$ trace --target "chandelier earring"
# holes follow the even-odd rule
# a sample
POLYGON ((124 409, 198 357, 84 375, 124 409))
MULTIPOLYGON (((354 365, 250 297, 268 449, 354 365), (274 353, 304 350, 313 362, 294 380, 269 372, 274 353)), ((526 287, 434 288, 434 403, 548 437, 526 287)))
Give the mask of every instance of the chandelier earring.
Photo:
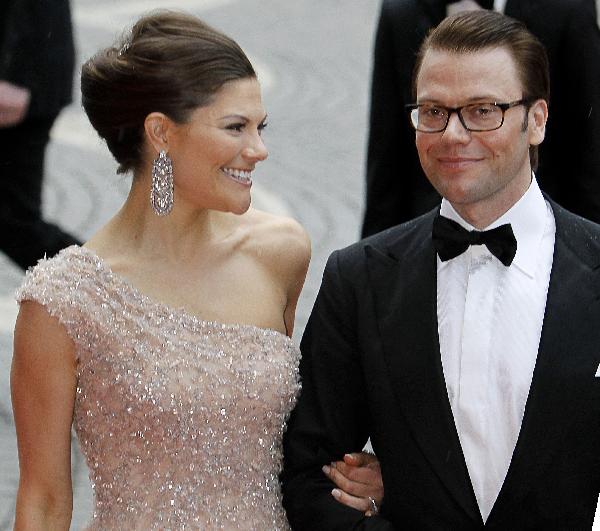
POLYGON ((173 207, 174 198, 173 189, 173 180, 172 161, 165 150, 161 150, 157 158, 153 160, 152 171, 152 181, 150 198, 152 207, 155 213, 160 216, 164 216, 169 214, 173 207))

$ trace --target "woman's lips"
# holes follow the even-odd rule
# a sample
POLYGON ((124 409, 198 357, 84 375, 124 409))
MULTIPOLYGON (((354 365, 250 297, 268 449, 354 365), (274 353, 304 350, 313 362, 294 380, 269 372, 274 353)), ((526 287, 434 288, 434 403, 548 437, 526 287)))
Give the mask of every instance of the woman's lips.
POLYGON ((241 184, 248 185, 252 185, 251 170, 246 170, 230 168, 222 168, 223 173, 224 173, 229 177, 235 181, 241 184))

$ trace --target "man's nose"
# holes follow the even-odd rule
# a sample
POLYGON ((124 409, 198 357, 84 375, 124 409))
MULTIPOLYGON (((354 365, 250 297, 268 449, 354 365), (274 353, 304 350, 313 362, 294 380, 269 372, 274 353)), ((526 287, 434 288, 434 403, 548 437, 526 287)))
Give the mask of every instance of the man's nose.
POLYGON ((449 117, 448 122, 446 128, 443 133, 442 137, 446 140, 462 142, 468 142, 471 138, 471 134, 465 127, 460 119, 458 112, 452 112, 449 117))

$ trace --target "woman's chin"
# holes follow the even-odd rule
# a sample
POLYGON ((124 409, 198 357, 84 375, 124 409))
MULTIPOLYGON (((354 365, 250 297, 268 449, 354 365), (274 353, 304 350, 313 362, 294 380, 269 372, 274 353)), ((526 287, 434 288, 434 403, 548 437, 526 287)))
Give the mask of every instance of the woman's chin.
POLYGON ((249 209, 251 205, 251 201, 249 198, 247 202, 242 202, 232 205, 230 205, 229 212, 230 212, 236 215, 241 215, 246 213, 249 209))

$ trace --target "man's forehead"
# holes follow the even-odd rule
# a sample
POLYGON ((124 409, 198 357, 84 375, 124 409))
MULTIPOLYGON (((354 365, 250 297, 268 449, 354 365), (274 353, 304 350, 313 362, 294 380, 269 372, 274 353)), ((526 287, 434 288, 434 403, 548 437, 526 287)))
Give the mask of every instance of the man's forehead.
POLYGON ((491 46, 473 50, 457 50, 431 47, 427 49, 423 57, 422 66, 427 62, 454 62, 459 61, 465 64, 481 65, 483 63, 487 63, 491 60, 508 60, 513 61, 511 50, 506 46, 491 46))
POLYGON ((464 92, 463 96, 468 99, 475 99, 489 95, 497 94, 501 96, 505 91, 521 93, 521 85, 515 63, 509 50, 505 47, 490 47, 472 51, 464 51, 444 50, 433 48, 428 49, 423 58, 417 79, 417 92, 420 97, 425 92, 447 89, 454 94, 458 91, 464 92))

